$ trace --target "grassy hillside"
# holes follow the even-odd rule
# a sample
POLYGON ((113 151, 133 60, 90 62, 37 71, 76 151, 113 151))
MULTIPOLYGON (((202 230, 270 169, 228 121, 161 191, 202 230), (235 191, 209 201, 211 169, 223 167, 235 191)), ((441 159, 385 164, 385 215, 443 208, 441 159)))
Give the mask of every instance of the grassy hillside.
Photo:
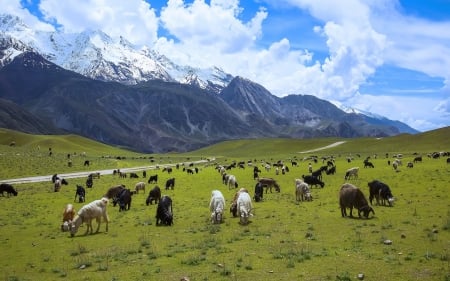
MULTIPOLYGON (((94 170, 112 167, 141 166, 153 160, 157 163, 188 163, 195 159, 217 156, 217 164, 227 165, 240 159, 251 159, 263 170, 260 176, 276 178, 281 187, 281 193, 264 193, 264 202, 254 203, 254 214, 249 225, 243 226, 226 211, 224 224, 211 225, 208 206, 212 189, 220 189, 225 196, 227 210, 236 190, 225 186, 213 163, 198 165, 199 174, 189 175, 181 167, 170 175, 157 169, 146 170, 148 175, 158 174, 158 184, 174 201, 174 225, 170 227, 155 227, 156 205, 146 206, 145 201, 148 192, 155 184, 147 184, 145 194, 134 194, 130 211, 121 212, 110 203, 108 207, 110 222, 107 234, 103 222, 99 234, 83 236, 86 226, 82 226, 75 237, 60 231, 62 211, 66 204, 73 203, 78 211, 85 203, 73 202, 76 184, 85 185, 85 178, 69 179, 69 185, 54 193, 51 182, 31 183, 14 185, 19 192, 17 197, 1 197, 0 222, 1 235, 0 242, 0 265, 4 280, 180 280, 184 275, 193 280, 355 280, 358 274, 363 273, 366 280, 450 280, 450 200, 448 190, 450 179, 450 167, 445 158, 433 159, 426 157, 412 168, 401 167, 397 173, 388 165, 385 153, 404 153, 403 163, 413 160, 414 152, 424 154, 435 151, 449 151, 448 128, 415 136, 402 136, 377 140, 372 139, 268 140, 243 140, 226 142, 187 154, 141 155, 109 147, 72 136, 33 136, 17 134, 11 139, 2 131, 0 141, 2 179, 28 174, 50 174, 61 171, 94 170), (367 182, 377 178, 390 186, 396 199, 394 207, 374 206, 375 216, 369 219, 342 218, 338 204, 338 191, 344 180, 345 170, 354 166, 361 167, 359 178, 350 182, 361 188, 368 198, 367 182), (325 188, 312 188, 313 202, 296 202, 294 196, 294 179, 308 173, 307 164, 312 161, 302 159, 310 154, 335 155, 337 171, 336 175, 324 175, 325 188), (285 160, 290 172, 276 175, 274 168, 267 172, 259 165, 262 160, 273 162, 277 160, 285 160), (87 156, 93 163, 90 168, 83 167, 81 156, 73 156, 74 166, 67 168, 67 154, 86 150, 87 156), (326 150, 303 154, 298 152, 325 146, 338 141, 347 141, 342 145, 326 150), (164 190, 164 183, 170 177, 176 177, 175 190, 164 190), (370 155, 375 168, 363 168, 362 160, 370 155), (55 151, 51 157, 46 154, 49 142, 55 151), (123 155, 126 159, 106 158, 105 155, 123 155), (291 166, 289 159, 297 158, 300 166, 291 166), (384 240, 391 240, 393 245, 384 245, 384 240), (16 141, 16 147, 8 146, 12 140, 16 141), (349 155, 353 156, 352 162, 346 162, 349 155), (36 151, 37 142, 41 147, 41 152, 36 151)), ((131 188, 139 181, 147 182, 139 171, 139 179, 121 178, 106 174, 94 180, 94 187, 87 190, 87 202, 100 198, 108 188, 119 183, 131 188)), ((236 176, 240 187, 248 188, 252 197, 255 184, 252 165, 243 169, 231 169, 226 172, 236 176)), ((324 164, 320 162, 312 164, 315 170, 324 164)))

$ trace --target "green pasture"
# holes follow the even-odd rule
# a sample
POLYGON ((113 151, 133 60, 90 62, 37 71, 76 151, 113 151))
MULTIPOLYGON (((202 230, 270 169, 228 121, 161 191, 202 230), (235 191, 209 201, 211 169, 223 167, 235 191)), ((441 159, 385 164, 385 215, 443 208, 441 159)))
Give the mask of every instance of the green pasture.
MULTIPOLYGON (((82 207, 83 203, 74 202, 76 184, 84 185, 86 178, 69 179, 69 184, 56 194, 50 181, 14 185, 19 192, 17 197, 0 197, 2 207, 0 213, 0 267, 4 280, 179 280, 185 276, 192 280, 357 280, 357 274, 364 273, 364 280, 450 280, 450 164, 446 164, 446 157, 432 160, 426 154, 436 151, 450 151, 449 128, 413 136, 407 135, 381 139, 332 139, 304 140, 273 139, 261 140, 238 140, 221 143, 196 151, 181 154, 147 155, 121 150, 74 136, 33 136, 0 129, 0 180, 30 176, 114 168, 137 167, 161 164, 189 163, 201 159, 216 159, 197 166, 200 172, 190 176, 180 168, 170 175, 160 170, 147 170, 147 176, 158 174, 163 194, 171 196, 174 204, 174 226, 158 228, 155 224, 156 205, 145 206, 148 191, 155 185, 146 184, 146 194, 134 194, 130 211, 119 212, 118 207, 108 206, 110 222, 107 234, 103 223, 98 234, 84 236, 84 225, 73 239, 68 233, 60 231, 63 207, 72 202, 77 210, 82 207), (249 159, 262 170, 261 176, 274 178, 281 184, 281 193, 264 194, 264 202, 254 203, 254 214, 249 225, 243 226, 226 211, 224 224, 212 225, 209 220, 209 202, 212 189, 220 189, 227 200, 226 210, 236 190, 230 190, 222 183, 220 174, 214 169, 216 164, 226 164, 249 159), (394 207, 374 206, 375 216, 369 219, 342 218, 338 204, 338 191, 344 180, 345 169, 360 166, 359 179, 350 181, 362 189, 368 198, 368 182, 377 178, 389 185, 396 199, 394 207), (312 189, 314 201, 295 203, 294 192, 294 179, 308 174, 309 155, 333 155, 336 159, 337 174, 323 176, 325 187, 312 189), (276 175, 273 168, 268 173, 261 166, 262 160, 272 162, 283 160, 290 169, 289 173, 276 175), (387 163, 394 153, 403 153, 403 165, 397 173, 387 163), (338 141, 346 141, 339 146, 310 153, 301 152, 329 145, 338 141), (164 190, 164 183, 170 177, 176 177, 175 190, 164 190), (406 168, 406 164, 418 154, 423 156, 423 162, 414 164, 414 168, 406 168), (375 168, 364 168, 363 160, 370 155, 375 168), (68 167, 67 154, 71 154, 72 167, 68 167), (296 160, 300 165, 292 168, 290 160, 296 160), (83 166, 85 158, 93 163, 88 167, 83 166), (384 245, 384 240, 392 240, 392 245, 384 245), (52 156, 48 156, 48 147, 52 147, 52 156), (346 157, 353 157, 353 161, 348 164, 346 157)), ((131 188, 142 179, 142 173, 138 172, 140 179, 121 179, 112 175, 104 175, 94 181, 94 187, 87 190, 87 202, 100 198, 110 186, 122 183, 131 188)), ((252 197, 255 183, 251 166, 244 169, 234 169, 227 171, 236 176, 240 187, 248 188, 252 197)), ((324 164, 320 161, 312 164, 315 169, 324 164)))

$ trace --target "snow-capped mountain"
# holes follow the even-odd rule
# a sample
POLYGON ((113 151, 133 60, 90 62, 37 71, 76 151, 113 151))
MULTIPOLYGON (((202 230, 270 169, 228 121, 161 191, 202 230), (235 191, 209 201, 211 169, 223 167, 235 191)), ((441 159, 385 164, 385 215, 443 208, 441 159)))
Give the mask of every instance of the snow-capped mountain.
POLYGON ((383 119, 387 118, 378 114, 363 110, 346 105, 336 101, 329 101, 332 103, 338 107, 338 108, 347 113, 349 113, 365 115, 365 116, 377 119, 383 119))
POLYGON ((145 81, 157 79, 168 82, 177 82, 194 85, 217 93, 231 81, 233 76, 216 67, 208 69, 200 69, 189 66, 181 66, 174 63, 168 58, 145 46, 141 47, 135 46, 122 37, 118 38, 112 38, 102 31, 90 30, 79 33, 65 33, 57 31, 51 32, 34 30, 26 25, 18 17, 2 14, 0 18, 0 29, 1 33, 0 37, 3 47, 8 43, 10 43, 4 54, 0 57, 1 61, 10 61, 17 55, 26 51, 33 50, 52 62, 64 68, 97 80, 120 82, 124 84, 134 84, 145 81))

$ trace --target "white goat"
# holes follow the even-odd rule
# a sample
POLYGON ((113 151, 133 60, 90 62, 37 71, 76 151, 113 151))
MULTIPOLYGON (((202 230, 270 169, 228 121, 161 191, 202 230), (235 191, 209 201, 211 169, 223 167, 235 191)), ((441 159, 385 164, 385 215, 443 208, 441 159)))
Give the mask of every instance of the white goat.
POLYGON ((358 179, 358 177, 359 167, 355 167, 348 169, 346 172, 344 179, 346 180, 350 180, 351 178, 358 179))
POLYGON ((249 217, 254 215, 250 212, 252 212, 252 201, 250 195, 246 192, 241 192, 237 200, 237 209, 238 215, 240 218, 240 223, 246 226, 249 222, 249 217))
POLYGON ((312 198, 310 190, 309 185, 300 179, 295 179, 295 194, 296 200, 297 202, 305 200, 308 201, 312 201, 312 198))
POLYGON ((239 187, 238 186, 238 184, 235 176, 233 175, 229 175, 228 177, 227 184, 229 188, 230 189, 239 187))
POLYGON ((84 206, 79 210, 77 215, 73 221, 71 227, 70 232, 73 237, 82 223, 86 223, 87 227, 86 231, 84 235, 87 235, 90 230, 90 234, 93 234, 92 219, 96 219, 97 223, 97 228, 96 233, 99 232, 102 217, 106 224, 106 233, 108 230, 108 224, 109 220, 106 208, 108 203, 108 199, 104 197, 102 199, 96 200, 84 206))
POLYGON ((145 183, 143 182, 138 182, 137 184, 136 182, 135 189, 135 190, 138 195, 140 189, 141 190, 142 190, 145 195, 145 183))
POLYGON ((218 190, 213 190, 212 193, 210 202, 209 206, 211 213, 211 220, 213 224, 221 223, 223 220, 223 213, 225 206, 225 199, 222 193, 218 190))

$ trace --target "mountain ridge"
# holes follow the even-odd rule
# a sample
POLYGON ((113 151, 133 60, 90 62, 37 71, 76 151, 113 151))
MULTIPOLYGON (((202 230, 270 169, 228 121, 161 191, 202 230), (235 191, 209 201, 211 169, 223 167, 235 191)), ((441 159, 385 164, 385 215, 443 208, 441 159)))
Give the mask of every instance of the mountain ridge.
MULTIPOLYGON (((168 58, 145 47, 134 53, 132 44, 124 38, 114 39, 100 31, 88 31, 78 34, 64 35, 53 32, 35 32, 21 23, 19 18, 0 16, 0 22, 7 23, 0 27, 5 32, 0 35, 0 98, 15 108, 15 112, 30 119, 30 114, 36 117, 35 122, 44 122, 50 128, 80 135, 111 144, 149 152, 185 151, 229 139, 274 137, 307 138, 334 136, 339 137, 355 137, 368 136, 379 137, 418 132, 405 124, 372 114, 357 112, 346 113, 334 104, 311 95, 291 95, 283 97, 275 96, 262 86, 246 78, 225 73, 219 66, 206 69, 177 65, 168 58), (89 70, 89 74, 79 72, 81 68, 89 70), (28 43, 21 41, 28 35, 28 43), (38 51, 46 48, 54 52, 38 51), (128 54, 126 62, 120 58, 128 54), (146 71, 140 69, 144 64, 146 71), (137 78, 136 73, 143 74, 137 78)), ((5 123, 11 129, 30 130, 29 126, 20 126, 13 122, 5 123)))

